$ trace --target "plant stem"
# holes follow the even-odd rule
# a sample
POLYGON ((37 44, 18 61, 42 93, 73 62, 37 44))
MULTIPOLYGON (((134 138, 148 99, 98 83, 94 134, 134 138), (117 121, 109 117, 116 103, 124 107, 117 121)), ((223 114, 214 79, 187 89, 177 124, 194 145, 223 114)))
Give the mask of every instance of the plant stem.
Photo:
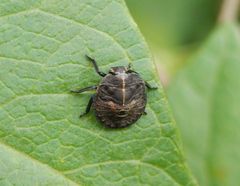
POLYGON ((218 21, 221 23, 232 22, 237 21, 238 15, 238 11, 240 7, 240 0, 223 0, 222 7, 220 12, 218 21))

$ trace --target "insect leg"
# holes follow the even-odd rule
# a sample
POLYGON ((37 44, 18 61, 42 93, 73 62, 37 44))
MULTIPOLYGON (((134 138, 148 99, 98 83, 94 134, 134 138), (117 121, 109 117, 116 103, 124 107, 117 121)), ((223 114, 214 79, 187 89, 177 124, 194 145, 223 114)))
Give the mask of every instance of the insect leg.
POLYGON ((130 69, 126 71, 128 72, 126 73, 134 73, 139 74, 135 71, 130 69))
POLYGON ((157 89, 158 87, 153 86, 149 84, 149 83, 145 81, 145 86, 149 89, 157 89))
POLYGON ((80 89, 76 90, 72 90, 69 92, 76 93, 80 93, 91 90, 96 90, 97 88, 97 86, 93 85, 95 86, 91 86, 80 89))
POLYGON ((95 95, 92 95, 90 99, 89 100, 88 104, 84 113, 83 113, 78 117, 81 117, 87 114, 87 112, 88 114, 90 110, 93 103, 93 100, 95 95))
POLYGON ((130 62, 127 67, 127 71, 125 72, 130 73, 134 73, 139 74, 137 72, 131 69, 132 65, 130 62))
POLYGON ((103 72, 100 72, 97 64, 95 60, 90 57, 86 55, 86 58, 93 63, 95 71, 101 76, 103 77, 107 75, 103 72))

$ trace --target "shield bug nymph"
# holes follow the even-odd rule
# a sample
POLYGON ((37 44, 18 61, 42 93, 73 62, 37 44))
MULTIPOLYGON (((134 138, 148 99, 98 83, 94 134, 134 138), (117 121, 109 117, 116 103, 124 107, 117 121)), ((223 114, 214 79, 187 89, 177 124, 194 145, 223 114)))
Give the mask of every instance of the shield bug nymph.
POLYGON ((90 111, 91 105, 94 108, 96 117, 107 127, 114 128, 120 128, 128 126, 132 124, 138 120, 142 116, 140 115, 146 114, 145 109, 147 101, 146 88, 151 89, 157 88, 151 86, 139 76, 139 74, 131 69, 130 64, 128 67, 120 66, 112 67, 107 74, 100 71, 97 64, 95 60, 88 56, 86 56, 89 61, 93 64, 95 70, 99 75, 103 77, 99 85, 90 86, 82 89, 77 90, 73 90, 70 92, 77 93, 81 93, 85 91, 92 90, 96 90, 95 94, 91 96, 85 111, 80 117, 84 116, 86 114, 90 111))

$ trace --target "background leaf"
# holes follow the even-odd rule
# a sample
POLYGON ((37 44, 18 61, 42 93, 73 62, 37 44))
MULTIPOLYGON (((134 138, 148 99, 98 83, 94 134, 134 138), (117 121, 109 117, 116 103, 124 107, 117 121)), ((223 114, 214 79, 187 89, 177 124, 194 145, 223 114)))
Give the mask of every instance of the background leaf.
MULTIPOLYGON (((71 1, 63 0, 41 0, 36 1, 26 0, 5 1, 0 4, 0 122, 0 142, 3 147, 0 160, 8 163, 12 171, 18 166, 18 171, 27 170, 26 174, 36 169, 31 166, 36 166, 39 170, 40 177, 47 180, 49 175, 44 174, 45 170, 55 177, 59 176, 56 181, 63 180, 62 185, 71 184, 71 179, 75 184, 91 185, 196 185, 186 166, 177 132, 161 87, 156 91, 149 92, 149 99, 147 109, 148 115, 141 118, 134 126, 120 130, 114 130, 106 129, 99 124, 92 113, 83 118, 79 119, 79 113, 84 110, 90 95, 86 93, 79 96, 75 96, 68 93, 70 89, 97 84, 100 79, 95 73, 91 64, 85 59, 84 55, 88 54, 97 60, 101 69, 106 72, 110 66, 125 65, 132 61, 134 69, 140 73, 145 80, 154 82, 158 79, 151 61, 147 47, 135 24, 131 19, 122 0, 75 0, 71 1), (13 164, 9 163, 19 154, 15 151, 22 153, 13 164)), ((2 174, 0 181, 13 182, 8 179, 16 179, 2 174)), ((27 175, 20 178, 27 185, 32 185, 27 175)))
POLYGON ((152 0, 148 1, 144 0, 126 0, 126 1, 131 13, 139 26, 150 47, 157 65, 160 78, 164 86, 167 86, 172 77, 183 66, 184 66, 187 60, 196 50, 202 43, 213 29, 215 26, 222 2, 222 0, 186 0, 182 1, 176 0, 152 0))
POLYGON ((240 140, 239 132, 240 128, 239 118, 240 114, 240 60, 239 56, 240 52, 240 39, 239 30, 236 25, 226 24, 218 28, 201 50, 175 78, 169 89, 169 96, 176 120, 181 129, 183 139, 189 162, 195 174, 199 181, 200 185, 209 186, 215 185, 224 186, 228 185, 235 186, 239 185, 239 176, 240 168, 237 162, 240 162, 240 152, 239 148, 240 140))
POLYGON ((172 0, 168 1, 164 0, 153 0, 149 1, 143 0, 125 0, 132 14, 146 38, 152 47, 173 49, 175 47, 181 47, 201 41, 212 29, 214 27, 221 3, 221 0, 183 0, 185 1, 172 0))

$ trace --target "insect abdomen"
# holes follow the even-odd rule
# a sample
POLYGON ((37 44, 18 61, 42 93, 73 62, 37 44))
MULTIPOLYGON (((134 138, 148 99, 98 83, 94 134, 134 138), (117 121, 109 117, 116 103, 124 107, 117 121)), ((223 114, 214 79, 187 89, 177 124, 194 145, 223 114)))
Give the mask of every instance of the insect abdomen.
POLYGON ((125 127, 132 124, 138 120, 145 111, 146 101, 145 85, 141 82, 140 84, 133 84, 132 86, 128 86, 125 90, 125 97, 120 96, 122 91, 119 87, 106 87, 106 85, 100 87, 97 93, 94 103, 94 107, 97 118, 108 127, 115 128, 120 128, 125 127), (123 102, 123 98, 125 99, 123 102))
POLYGON ((142 102, 141 106, 135 103, 130 111, 128 107, 123 108, 113 103, 106 103, 109 105, 104 105, 104 107, 102 102, 96 101, 94 105, 96 116, 99 120, 107 126, 113 128, 120 128, 125 127, 132 124, 139 119, 142 114, 144 113, 146 102, 142 100, 142 102))

